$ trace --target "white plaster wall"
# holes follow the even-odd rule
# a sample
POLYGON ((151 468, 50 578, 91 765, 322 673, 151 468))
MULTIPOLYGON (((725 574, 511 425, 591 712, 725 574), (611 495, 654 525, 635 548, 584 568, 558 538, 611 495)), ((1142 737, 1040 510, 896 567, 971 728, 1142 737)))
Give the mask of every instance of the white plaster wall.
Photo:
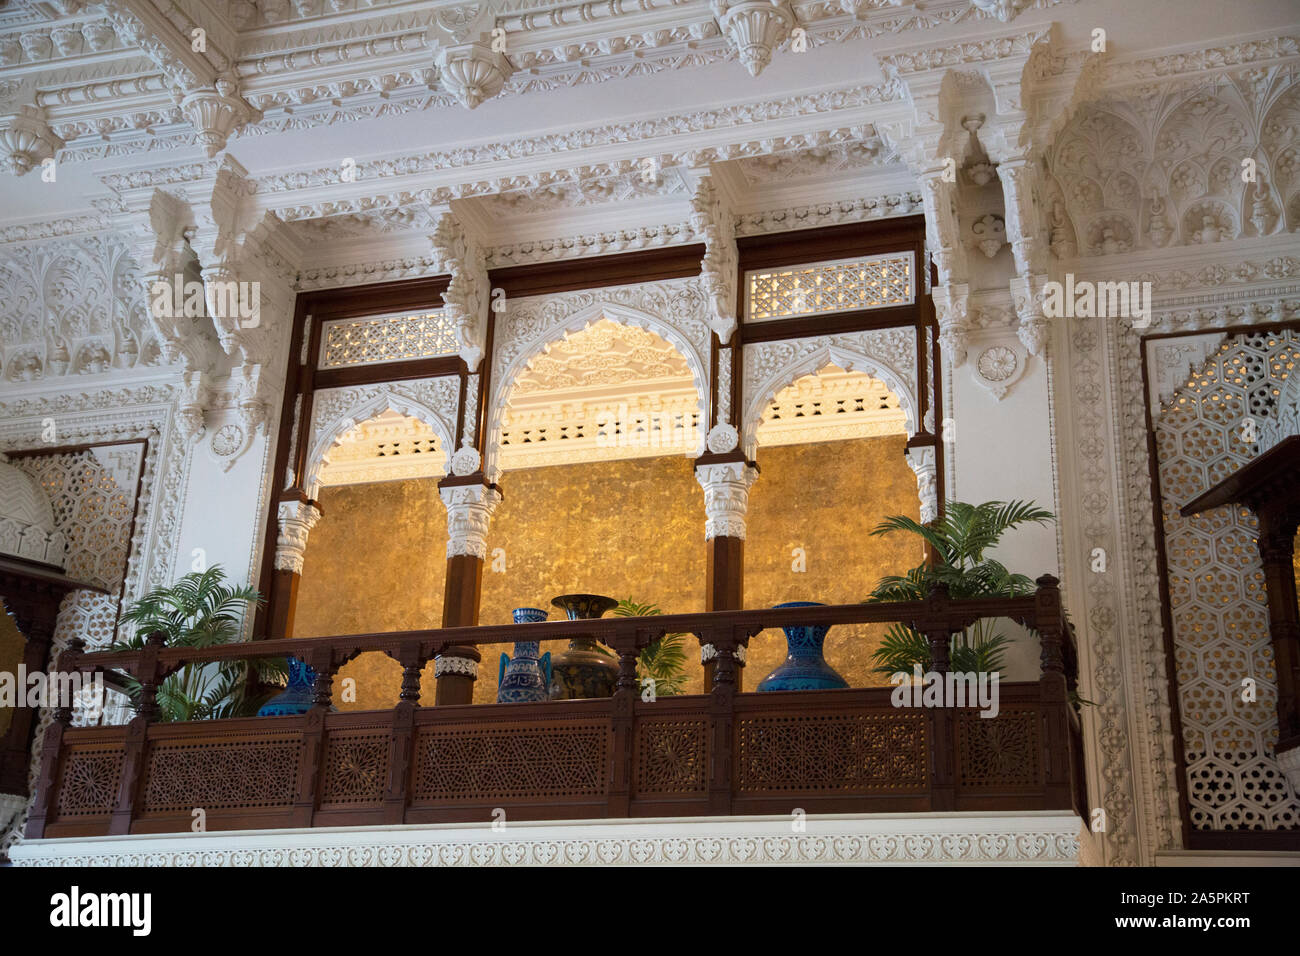
MULTIPOLYGON (((1026 356, 1013 333, 973 337, 965 364, 951 371, 951 415, 957 436, 949 447, 955 458, 955 481, 948 498, 973 503, 995 500, 1028 500, 1057 513, 1053 468, 1046 465, 1053 461, 1047 366, 1043 356, 1026 356), (977 381, 975 367, 979 354, 993 343, 1015 347, 1025 362, 1024 372, 1000 401, 977 381)), ((1056 527, 1050 525, 1029 525, 1010 532, 991 554, 1012 570, 1035 578, 1047 572, 1060 577, 1056 527)), ((1015 635, 1015 648, 1008 654, 1006 680, 1036 680, 1039 675, 1039 642, 1017 625, 1004 621, 1007 636, 1015 635)))

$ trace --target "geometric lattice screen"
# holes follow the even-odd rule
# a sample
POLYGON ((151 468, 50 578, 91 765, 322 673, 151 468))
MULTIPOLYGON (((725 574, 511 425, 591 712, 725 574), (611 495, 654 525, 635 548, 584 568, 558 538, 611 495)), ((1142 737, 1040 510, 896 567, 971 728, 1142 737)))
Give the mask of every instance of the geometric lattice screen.
POLYGON ((441 309, 427 313, 394 315, 330 321, 324 324, 318 366, 322 369, 342 368, 456 354, 458 347, 455 326, 450 316, 441 309))
POLYGON ((807 264, 776 269, 748 272, 745 277, 748 300, 746 313, 747 321, 758 321, 805 315, 824 314, 911 304, 914 300, 912 273, 912 256, 911 252, 807 264))
POLYGON ((1273 755, 1278 735, 1275 664, 1269 636, 1266 597, 1258 550, 1256 517, 1247 509, 1232 505, 1183 519, 1177 510, 1255 457, 1260 447, 1247 441, 1276 407, 1281 386, 1300 360, 1300 334, 1290 331, 1276 334, 1258 333, 1231 337, 1163 406, 1156 422, 1156 444, 1174 635, 1176 669, 1192 826, 1197 829, 1300 829, 1300 800, 1291 791, 1273 755), (1258 699, 1251 704, 1242 700, 1242 679, 1254 678, 1258 699))

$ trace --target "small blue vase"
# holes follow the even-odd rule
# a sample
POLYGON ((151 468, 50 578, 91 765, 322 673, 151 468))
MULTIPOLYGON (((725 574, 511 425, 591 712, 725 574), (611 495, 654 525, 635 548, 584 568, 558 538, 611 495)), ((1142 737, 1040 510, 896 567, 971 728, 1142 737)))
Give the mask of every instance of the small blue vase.
MULTIPOLYGON (((756 688, 757 692, 847 688, 849 684, 824 660, 823 647, 825 638, 830 628, 826 625, 805 626, 793 625, 783 628, 787 640, 788 652, 786 660, 762 680, 756 688)), ((825 606, 819 602, 788 602, 774 606, 776 608, 813 607, 825 606)))
MULTIPOLYGON (((517 641, 514 645, 514 659, 510 658, 506 653, 501 653, 498 677, 499 685, 497 703, 530 702, 548 700, 551 677, 551 656, 549 652, 539 656, 540 646, 539 641, 517 641)), ((546 621, 548 614, 543 608, 515 608, 512 613, 515 624, 536 623, 546 621)))
POLYGON ((287 685, 284 691, 269 701, 259 709, 258 716, 289 716, 305 714, 314 704, 314 684, 316 673, 305 662, 291 655, 287 659, 289 675, 287 685))

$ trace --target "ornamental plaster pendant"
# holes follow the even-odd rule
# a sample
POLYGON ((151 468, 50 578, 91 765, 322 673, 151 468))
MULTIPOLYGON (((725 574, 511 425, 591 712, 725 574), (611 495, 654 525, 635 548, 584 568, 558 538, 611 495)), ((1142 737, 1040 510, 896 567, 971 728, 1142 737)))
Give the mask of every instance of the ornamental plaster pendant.
POLYGON ((737 52, 742 63, 751 75, 757 77, 770 62, 774 49, 787 39, 795 22, 795 15, 787 3, 774 0, 713 0, 712 9, 719 26, 737 52))

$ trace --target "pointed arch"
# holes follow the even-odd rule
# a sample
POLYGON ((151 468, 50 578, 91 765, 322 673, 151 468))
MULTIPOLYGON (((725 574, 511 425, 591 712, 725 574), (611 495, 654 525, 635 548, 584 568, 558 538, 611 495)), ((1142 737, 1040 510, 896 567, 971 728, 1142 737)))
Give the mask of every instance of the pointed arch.
MULTIPOLYGON (((602 319, 652 332, 668 342, 684 359, 690 371, 697 394, 699 421, 707 421, 709 386, 708 359, 709 330, 703 319, 704 296, 691 295, 694 286, 688 285, 677 291, 686 291, 688 295, 655 295, 656 289, 647 290, 646 303, 667 306, 670 302, 692 304, 697 297, 700 312, 663 308, 655 311, 616 300, 627 296, 606 295, 610 290, 543 299, 544 306, 535 317, 532 311, 539 303, 529 302, 519 307, 510 324, 518 336, 494 370, 486 429, 484 473, 494 482, 500 475, 499 457, 503 412, 518 378, 553 343, 588 328, 602 319)), ((653 285, 674 287, 678 282, 666 282, 653 285)))
POLYGON ((304 476, 304 490, 313 500, 319 492, 321 472, 330 452, 345 435, 359 425, 390 410, 422 422, 432 428, 436 437, 444 471, 449 471, 450 456, 454 449, 455 422, 460 381, 452 376, 433 379, 385 383, 349 388, 325 389, 317 393, 313 407, 308 456, 304 476))

